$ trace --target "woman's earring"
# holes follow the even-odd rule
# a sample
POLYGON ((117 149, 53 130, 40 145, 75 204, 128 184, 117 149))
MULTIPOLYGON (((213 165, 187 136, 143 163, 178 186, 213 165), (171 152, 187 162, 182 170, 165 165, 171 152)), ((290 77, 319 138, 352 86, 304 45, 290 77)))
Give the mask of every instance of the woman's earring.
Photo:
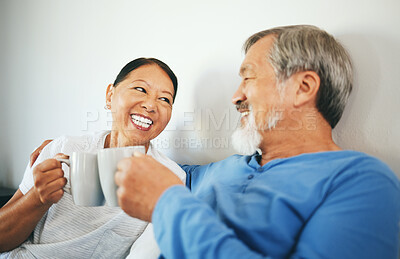
POLYGON ((107 103, 104 107, 105 110, 109 110, 110 109, 110 105, 108 104, 107 103))

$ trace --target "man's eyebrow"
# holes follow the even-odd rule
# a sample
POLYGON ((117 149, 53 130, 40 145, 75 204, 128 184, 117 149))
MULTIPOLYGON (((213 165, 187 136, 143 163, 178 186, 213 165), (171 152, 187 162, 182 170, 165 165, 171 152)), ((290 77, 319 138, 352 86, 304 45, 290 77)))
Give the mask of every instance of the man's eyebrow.
POLYGON ((250 65, 245 65, 241 67, 239 72, 239 76, 243 76, 243 74, 245 74, 247 72, 252 70, 252 66, 250 65))

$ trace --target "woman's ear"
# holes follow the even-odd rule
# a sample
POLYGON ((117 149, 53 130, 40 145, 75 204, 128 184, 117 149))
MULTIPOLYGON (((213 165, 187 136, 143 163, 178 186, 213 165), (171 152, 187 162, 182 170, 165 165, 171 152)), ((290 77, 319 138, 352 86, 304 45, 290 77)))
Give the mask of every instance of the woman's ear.
POLYGON ((298 72, 296 75, 296 80, 295 80, 297 84, 296 87, 296 93, 294 105, 296 107, 300 107, 310 102, 315 102, 320 85, 320 78, 316 72, 312 71, 304 71, 302 72, 298 72))
POLYGON ((112 97, 114 92, 114 88, 113 84, 109 84, 106 91, 106 107, 107 109, 111 109, 111 105, 112 97))

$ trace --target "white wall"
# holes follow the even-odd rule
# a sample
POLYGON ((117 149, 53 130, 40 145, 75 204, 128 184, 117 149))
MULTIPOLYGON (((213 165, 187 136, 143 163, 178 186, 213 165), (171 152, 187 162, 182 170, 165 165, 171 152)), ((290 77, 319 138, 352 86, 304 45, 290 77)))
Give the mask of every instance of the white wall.
POLYGON ((106 129, 109 118, 104 110, 105 87, 112 82, 122 66, 132 59, 142 56, 159 58, 171 66, 179 78, 179 89, 172 120, 168 128, 159 138, 158 145, 168 147, 165 152, 179 162, 203 163, 224 158, 234 152, 226 144, 238 118, 230 99, 239 82, 238 71, 243 55, 241 48, 246 38, 255 32, 275 26, 293 24, 314 24, 333 34, 347 47, 353 58, 356 69, 355 89, 343 118, 335 131, 335 138, 341 147, 363 151, 376 156, 386 162, 400 176, 399 150, 400 138, 399 101, 400 89, 397 79, 399 72, 400 48, 400 2, 396 0, 276 1, 257 0, 235 1, 183 1, 61 0, 1 0, 0 5, 0 110, 0 186, 17 187, 22 177, 29 155, 44 139, 53 138, 63 134, 78 135, 91 131, 106 129), (183 140, 189 141, 190 145, 186 149, 183 140), (201 143, 203 148, 194 148, 201 143))

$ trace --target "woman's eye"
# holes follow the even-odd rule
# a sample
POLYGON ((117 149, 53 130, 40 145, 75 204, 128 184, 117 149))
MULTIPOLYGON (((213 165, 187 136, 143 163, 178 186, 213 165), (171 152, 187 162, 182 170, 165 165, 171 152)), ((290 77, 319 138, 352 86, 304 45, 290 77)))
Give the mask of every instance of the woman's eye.
POLYGON ((135 87, 134 89, 141 92, 146 93, 146 90, 144 88, 140 87, 135 87))
POLYGON ((167 102, 169 105, 171 103, 169 99, 164 97, 161 97, 160 100, 167 102))

